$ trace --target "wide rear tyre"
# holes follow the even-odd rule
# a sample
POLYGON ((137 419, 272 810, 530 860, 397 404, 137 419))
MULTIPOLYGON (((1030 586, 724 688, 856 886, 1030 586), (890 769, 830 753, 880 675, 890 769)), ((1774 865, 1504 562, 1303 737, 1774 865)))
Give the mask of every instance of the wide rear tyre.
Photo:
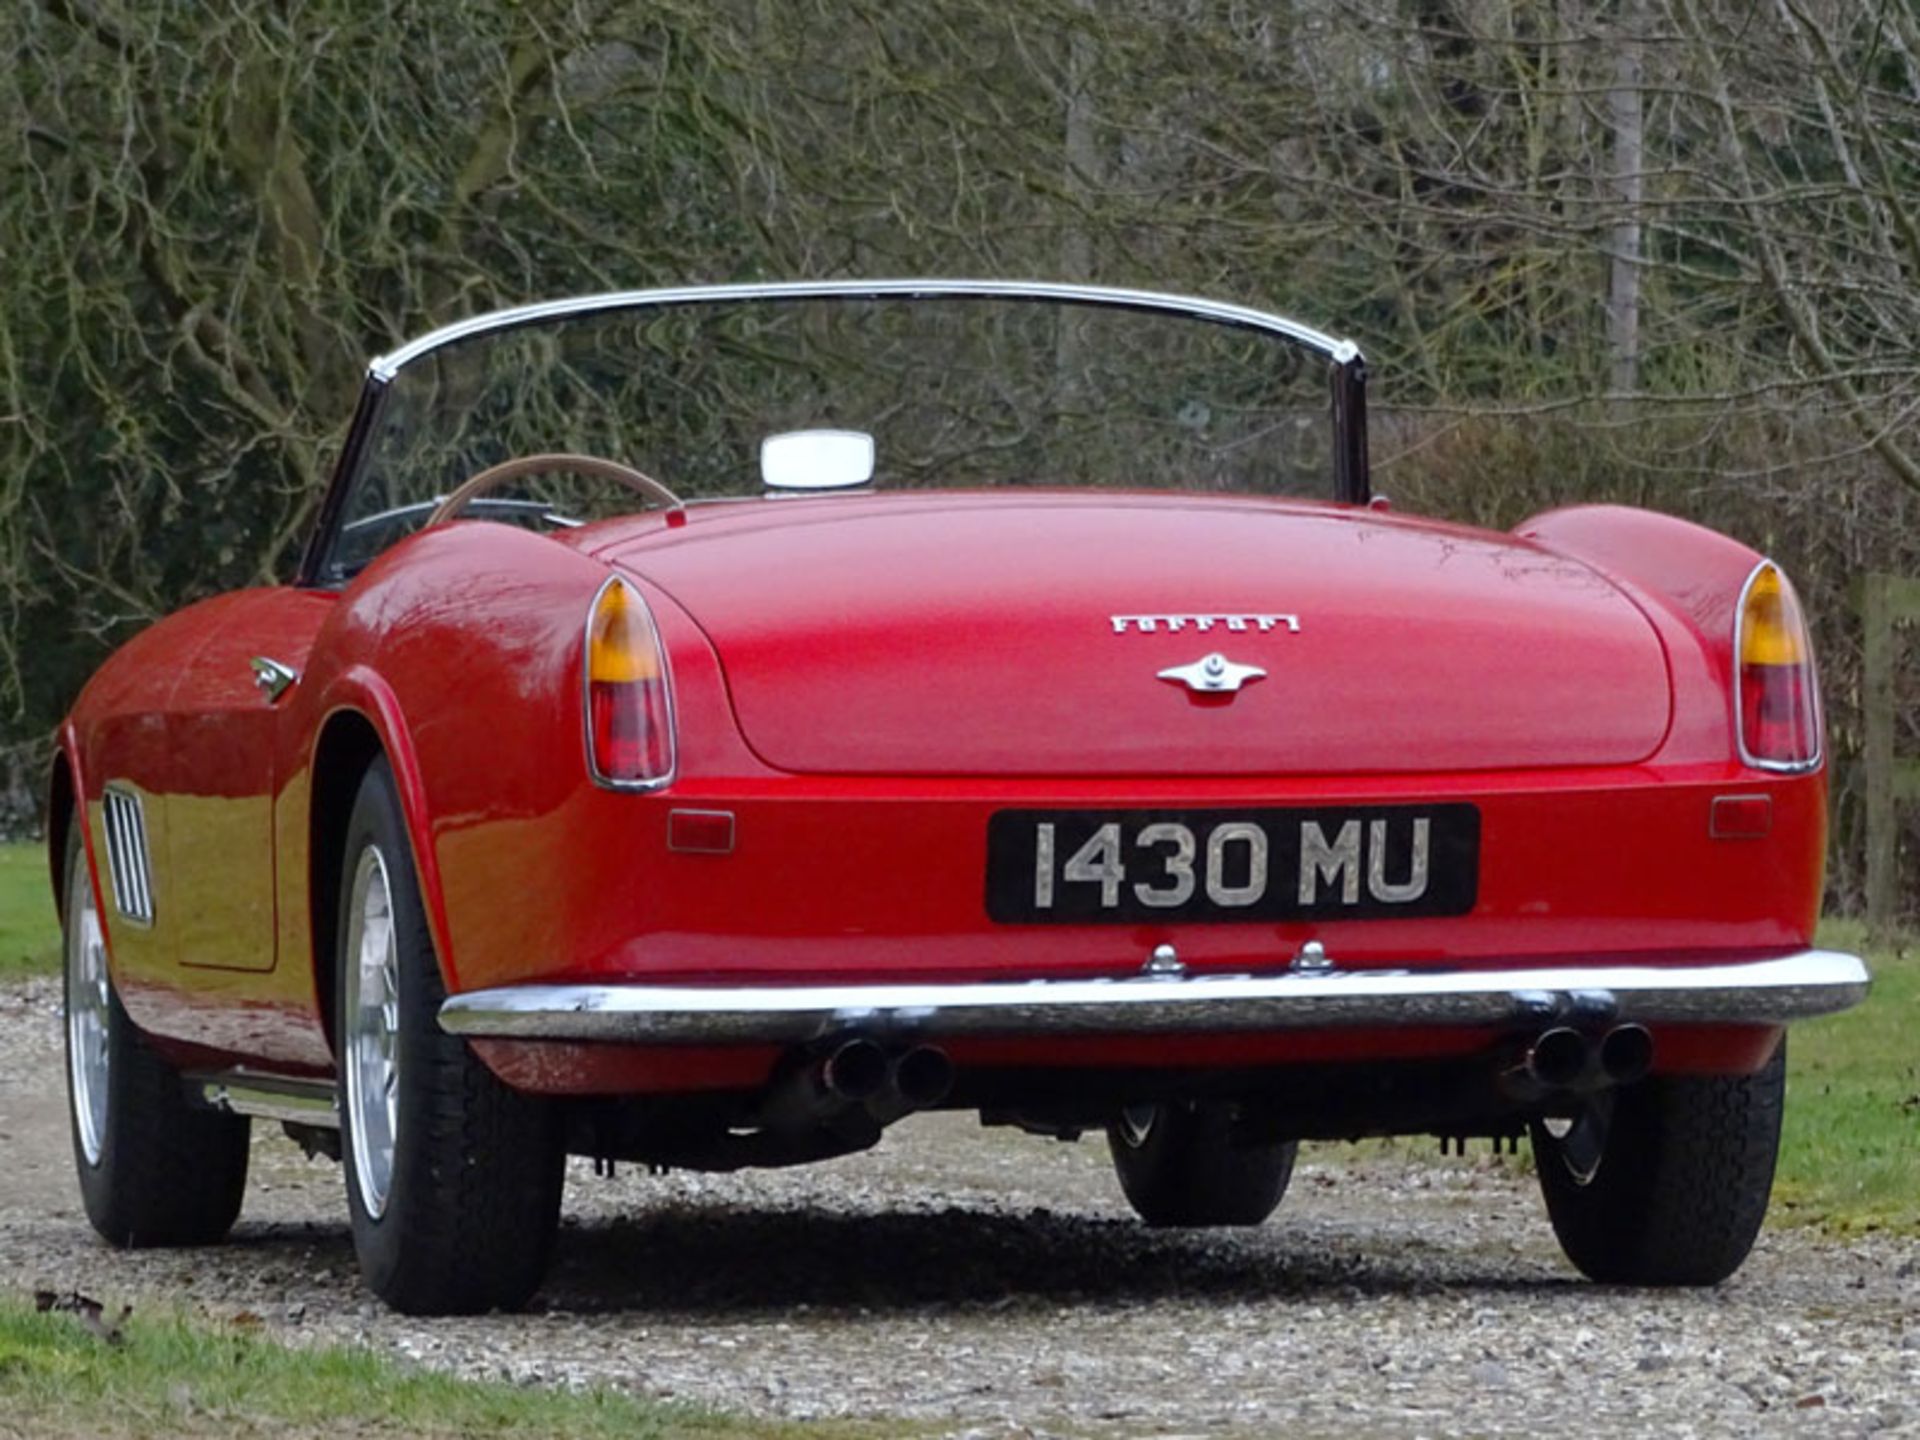
POLYGON ((1784 1038, 1765 1068, 1750 1076, 1655 1077, 1616 1091, 1603 1142, 1574 1133, 1557 1138, 1535 1121, 1532 1139, 1542 1191, 1554 1230, 1567 1256, 1586 1276, 1598 1282, 1647 1286, 1702 1286, 1720 1283, 1741 1266, 1754 1244, 1767 1208, 1776 1163, 1784 1099, 1786 1050, 1784 1038))
POLYGON ((389 1306, 416 1315, 476 1313, 524 1306, 544 1276, 559 1218, 565 1154, 552 1106, 507 1088, 475 1057, 464 1040, 441 1031, 437 1014, 445 996, 390 769, 382 758, 364 776, 348 823, 342 863, 335 1011, 342 1103, 342 1149, 354 1243, 364 1280, 389 1306))
POLYGON ((1235 1108, 1229 1104, 1197 1102, 1128 1107, 1108 1128, 1109 1148, 1123 1192, 1138 1216, 1152 1227, 1256 1226, 1264 1222, 1278 1205, 1290 1180, 1297 1151, 1296 1142, 1247 1140, 1234 1134, 1235 1108))
POLYGON ((244 1198, 249 1153, 250 1121, 189 1105, 179 1072, 161 1057, 127 1015, 109 977, 102 922, 82 845, 79 815, 73 815, 67 827, 63 919, 65 1041, 71 1140, 84 1207, 92 1226, 110 1243, 129 1248, 212 1244, 225 1238, 237 1218, 244 1198))

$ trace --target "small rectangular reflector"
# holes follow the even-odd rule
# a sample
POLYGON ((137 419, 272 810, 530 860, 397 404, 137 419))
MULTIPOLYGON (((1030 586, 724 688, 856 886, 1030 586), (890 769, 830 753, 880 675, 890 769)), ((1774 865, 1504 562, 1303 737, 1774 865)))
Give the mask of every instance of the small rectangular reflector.
POLYGON ((730 854, 734 848, 735 820, 733 812, 704 810, 674 809, 669 814, 668 848, 674 852, 712 854, 730 854))
POLYGON ((1770 795, 1731 795, 1715 797, 1712 802, 1710 821, 1710 837, 1717 839, 1760 839, 1770 834, 1772 804, 1770 795))

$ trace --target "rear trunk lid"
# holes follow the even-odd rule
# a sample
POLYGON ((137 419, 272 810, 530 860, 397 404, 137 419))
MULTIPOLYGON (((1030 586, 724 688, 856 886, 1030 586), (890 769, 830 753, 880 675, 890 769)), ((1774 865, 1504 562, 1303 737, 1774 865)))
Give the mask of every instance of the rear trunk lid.
POLYGON ((1085 777, 1354 773, 1626 764, 1650 756, 1668 728, 1671 686, 1659 637, 1631 600, 1591 570, 1507 536, 1370 512, 1222 497, 1003 492, 832 497, 693 508, 685 525, 617 538, 599 553, 664 588, 695 617, 716 646, 745 739, 773 767, 807 773, 1085 777), (1233 694, 1201 694, 1160 674, 1213 656, 1266 672, 1233 694))

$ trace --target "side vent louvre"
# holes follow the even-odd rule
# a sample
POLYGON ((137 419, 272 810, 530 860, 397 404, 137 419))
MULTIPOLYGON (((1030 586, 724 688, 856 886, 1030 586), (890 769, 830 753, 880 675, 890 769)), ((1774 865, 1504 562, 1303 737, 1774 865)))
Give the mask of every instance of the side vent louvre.
POLYGON ((142 800, 139 794, 109 786, 104 793, 104 813, 111 888, 116 909, 128 920, 145 925, 153 924, 154 914, 150 861, 142 800))

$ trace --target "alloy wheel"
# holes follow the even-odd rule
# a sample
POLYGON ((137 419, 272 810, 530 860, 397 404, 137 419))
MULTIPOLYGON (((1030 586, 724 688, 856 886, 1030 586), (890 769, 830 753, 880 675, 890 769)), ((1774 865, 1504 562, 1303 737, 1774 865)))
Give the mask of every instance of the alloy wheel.
POLYGON ((345 1033, 345 1098, 359 1198, 367 1217, 378 1220, 385 1211, 392 1184, 398 1111, 400 1001, 398 953, 394 933, 390 883, 384 858, 376 845, 368 845, 355 868, 349 910, 350 926, 343 958, 347 968, 343 1022, 345 1033))
POLYGON ((106 1128, 109 1091, 109 1032, 111 995, 103 933, 84 859, 77 858, 71 867, 67 900, 66 965, 66 1010, 70 1080, 73 1114, 82 1153, 88 1166, 100 1165, 106 1128))

